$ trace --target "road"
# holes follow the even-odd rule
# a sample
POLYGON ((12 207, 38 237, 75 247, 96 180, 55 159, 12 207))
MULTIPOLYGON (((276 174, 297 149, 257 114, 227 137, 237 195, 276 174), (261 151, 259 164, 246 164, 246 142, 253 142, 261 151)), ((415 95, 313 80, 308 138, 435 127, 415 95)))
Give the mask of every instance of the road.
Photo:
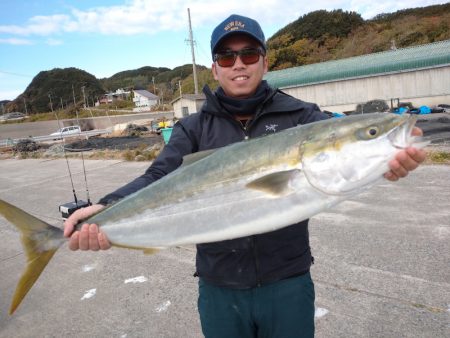
MULTIPOLYGON (((316 336, 320 338, 355 337, 448 337, 450 309, 450 247, 450 166, 422 166, 407 178, 395 183, 385 182, 365 193, 313 218, 310 225, 311 247, 316 260, 312 272, 316 288, 316 336)), ((2 242, 0 249, 0 337, 162 337, 167 338, 202 337, 196 308, 197 294, 197 279, 192 276, 195 270, 195 247, 171 248, 149 256, 136 251, 115 248, 105 252, 70 252, 66 246, 60 249, 14 315, 9 318, 7 311, 15 286, 24 266, 19 237, 13 226, 1 218, 0 231, 2 242)), ((53 224, 61 226, 58 205, 73 199, 65 160, 0 160, 0 197, 53 224)), ((98 161, 88 160, 86 166, 89 187, 93 201, 143 172, 149 164, 144 162, 98 161)), ((79 198, 85 199, 83 169, 80 160, 69 160, 79 198)))
MULTIPOLYGON (((0 124, 0 140, 11 138, 13 139, 24 138, 48 135, 60 129, 60 124, 56 121, 27 122, 12 124, 0 124)), ((158 119, 164 117, 168 119, 173 119, 173 112, 153 112, 151 113, 138 113, 126 115, 121 115, 106 117, 96 117, 89 119, 85 118, 81 119, 82 130, 93 129, 103 129, 110 128, 115 124, 128 122, 140 119, 158 119), (84 125, 89 125, 91 128, 85 128, 84 125)), ((61 120, 61 126, 74 125, 79 124, 76 120, 61 120)))

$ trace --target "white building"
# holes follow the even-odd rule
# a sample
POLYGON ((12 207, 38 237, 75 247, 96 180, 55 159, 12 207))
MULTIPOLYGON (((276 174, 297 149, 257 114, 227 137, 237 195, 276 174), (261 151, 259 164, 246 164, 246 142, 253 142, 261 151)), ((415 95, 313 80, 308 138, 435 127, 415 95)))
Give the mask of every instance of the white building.
POLYGON ((133 100, 134 104, 135 102, 135 107, 139 110, 148 110, 152 107, 158 104, 159 100, 159 97, 150 92, 146 90, 133 90, 134 95, 133 100))
POLYGON ((174 113, 174 117, 181 118, 188 115, 199 111, 204 102, 205 102, 206 98, 204 94, 183 94, 182 96, 175 99, 170 103, 173 105, 174 113))

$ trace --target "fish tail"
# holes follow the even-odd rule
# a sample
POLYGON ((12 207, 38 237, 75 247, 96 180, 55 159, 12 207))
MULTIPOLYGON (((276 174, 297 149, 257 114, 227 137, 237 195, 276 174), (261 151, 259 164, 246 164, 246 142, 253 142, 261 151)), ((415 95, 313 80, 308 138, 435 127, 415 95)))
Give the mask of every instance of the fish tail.
POLYGON ((47 264, 64 241, 63 232, 61 229, 54 227, 16 207, 0 199, 0 214, 11 223, 14 224, 21 233, 21 239, 27 260, 27 265, 17 285, 9 311, 9 315, 13 314, 28 292, 37 280, 47 264))

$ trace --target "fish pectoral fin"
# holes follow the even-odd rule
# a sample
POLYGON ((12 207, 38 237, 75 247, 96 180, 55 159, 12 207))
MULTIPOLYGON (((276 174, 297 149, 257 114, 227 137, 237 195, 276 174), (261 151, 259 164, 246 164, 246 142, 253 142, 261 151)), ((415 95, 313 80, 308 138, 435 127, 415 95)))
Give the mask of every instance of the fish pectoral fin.
POLYGON ((293 179, 293 177, 301 171, 298 169, 291 169, 293 170, 282 171, 274 173, 269 174, 259 178, 247 184, 246 187, 251 189, 258 190, 276 197, 283 196, 293 192, 293 190, 288 183, 293 179))

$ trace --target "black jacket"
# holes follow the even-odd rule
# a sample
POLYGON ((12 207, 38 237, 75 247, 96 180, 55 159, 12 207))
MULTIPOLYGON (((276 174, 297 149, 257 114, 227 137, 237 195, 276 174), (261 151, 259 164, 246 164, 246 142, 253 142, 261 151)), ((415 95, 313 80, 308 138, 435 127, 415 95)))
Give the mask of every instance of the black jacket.
MULTIPOLYGON (((270 89, 265 100, 258 108, 253 119, 244 126, 222 107, 216 96, 206 86, 203 90, 207 99, 200 112, 182 119, 174 125, 170 140, 161 153, 143 175, 121 188, 101 199, 99 203, 109 204, 142 188, 171 172, 181 165, 183 156, 194 152, 221 147, 250 138, 257 137, 292 127, 328 118, 326 114, 321 112, 317 105, 298 100, 278 90, 270 89)), ((309 244, 308 221, 304 221, 276 231, 232 240, 197 245, 197 274, 214 285, 236 288, 247 288, 279 280, 304 273, 309 270, 312 260, 309 244)))

